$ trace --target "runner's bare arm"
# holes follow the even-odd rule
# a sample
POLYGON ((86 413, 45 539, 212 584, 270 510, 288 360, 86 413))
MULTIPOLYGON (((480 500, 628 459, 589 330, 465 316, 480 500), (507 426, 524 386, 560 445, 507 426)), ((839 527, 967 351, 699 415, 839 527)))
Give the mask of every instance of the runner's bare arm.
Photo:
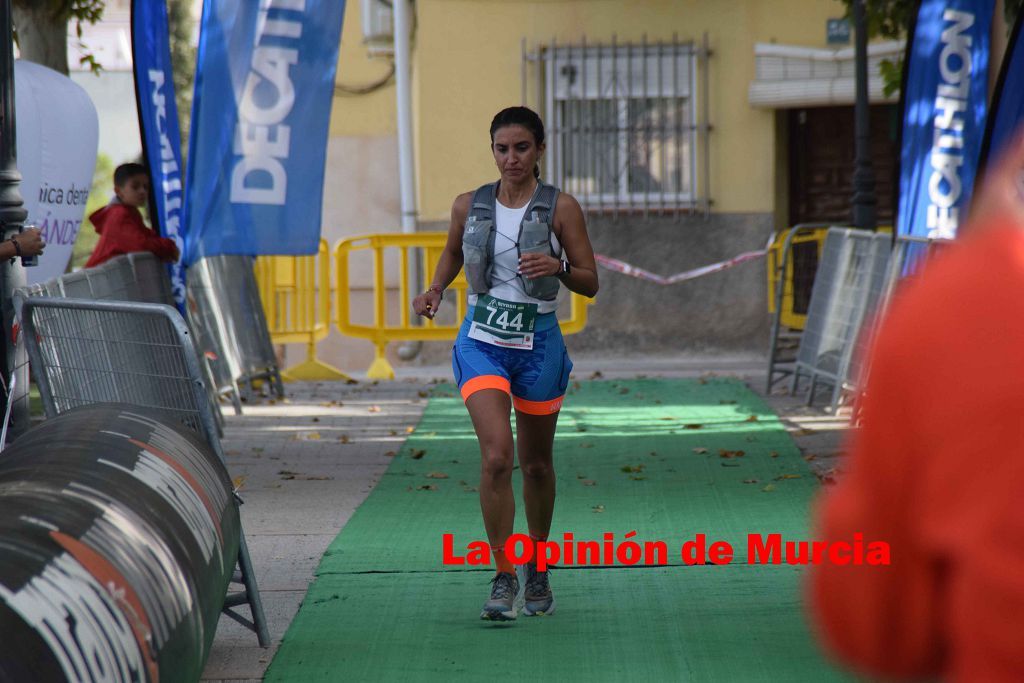
MULTIPOLYGON (((554 230, 563 248, 564 258, 568 261, 570 268, 569 274, 560 276, 562 283, 570 290, 588 297, 596 296, 599 286, 595 257, 586 228, 584 215, 577 200, 569 194, 560 193, 556 205, 554 230)), ((523 255, 520 261, 520 268, 523 275, 532 279, 543 276, 558 275, 561 271, 561 260, 546 254, 537 253, 523 255)))
POLYGON ((446 244, 440 257, 428 290, 416 297, 413 302, 414 313, 433 319, 441 300, 441 290, 446 289, 458 274, 463 264, 462 239, 464 224, 467 217, 472 199, 472 193, 464 193, 456 198, 452 207, 450 224, 446 244))

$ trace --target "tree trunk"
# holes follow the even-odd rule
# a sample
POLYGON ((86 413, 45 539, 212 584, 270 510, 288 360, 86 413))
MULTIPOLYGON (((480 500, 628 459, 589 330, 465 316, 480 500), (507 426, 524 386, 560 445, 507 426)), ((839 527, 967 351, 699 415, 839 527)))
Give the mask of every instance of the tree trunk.
POLYGON ((52 3, 35 0, 13 0, 12 16, 18 36, 21 59, 41 64, 66 75, 69 74, 67 44, 68 21, 66 17, 61 17, 59 12, 55 12, 52 3))

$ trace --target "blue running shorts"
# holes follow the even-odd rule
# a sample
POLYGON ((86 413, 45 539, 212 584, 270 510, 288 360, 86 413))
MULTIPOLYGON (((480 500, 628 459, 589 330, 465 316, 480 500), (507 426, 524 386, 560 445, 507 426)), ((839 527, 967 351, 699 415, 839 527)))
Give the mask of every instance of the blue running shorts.
POLYGON ((477 391, 485 389, 498 389, 510 394, 515 408, 523 413, 535 415, 546 415, 558 412, 561 407, 573 365, 567 353, 555 313, 537 315, 534 333, 534 346, 532 350, 505 348, 467 337, 474 310, 470 308, 453 346, 452 363, 454 375, 464 401, 477 391))

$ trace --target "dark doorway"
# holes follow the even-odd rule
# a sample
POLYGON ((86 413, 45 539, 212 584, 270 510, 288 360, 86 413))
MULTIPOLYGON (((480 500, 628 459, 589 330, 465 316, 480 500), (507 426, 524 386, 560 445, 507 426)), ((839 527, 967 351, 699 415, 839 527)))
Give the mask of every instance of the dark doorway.
MULTIPOLYGON (((852 219, 852 184, 854 169, 854 108, 850 106, 796 109, 788 110, 789 167, 789 216, 791 225, 808 222, 833 222, 848 225, 852 219)), ((873 105, 870 109, 871 150, 876 182, 877 216, 879 225, 892 225, 894 214, 894 187, 898 153, 896 142, 898 127, 897 107, 893 105, 873 105)))

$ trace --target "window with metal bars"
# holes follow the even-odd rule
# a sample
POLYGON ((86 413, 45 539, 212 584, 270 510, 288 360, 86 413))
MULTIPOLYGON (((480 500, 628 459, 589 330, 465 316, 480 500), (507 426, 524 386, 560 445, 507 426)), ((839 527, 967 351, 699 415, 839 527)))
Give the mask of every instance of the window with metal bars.
POLYGON ((698 146, 705 154, 707 126, 699 123, 697 87, 699 68, 706 51, 689 43, 618 44, 613 40, 612 45, 547 46, 530 55, 524 49, 524 101, 528 61, 537 63, 538 94, 543 94, 543 110, 548 131, 545 177, 578 199, 585 209, 593 211, 674 211, 707 208, 706 175, 698 182, 698 146))

